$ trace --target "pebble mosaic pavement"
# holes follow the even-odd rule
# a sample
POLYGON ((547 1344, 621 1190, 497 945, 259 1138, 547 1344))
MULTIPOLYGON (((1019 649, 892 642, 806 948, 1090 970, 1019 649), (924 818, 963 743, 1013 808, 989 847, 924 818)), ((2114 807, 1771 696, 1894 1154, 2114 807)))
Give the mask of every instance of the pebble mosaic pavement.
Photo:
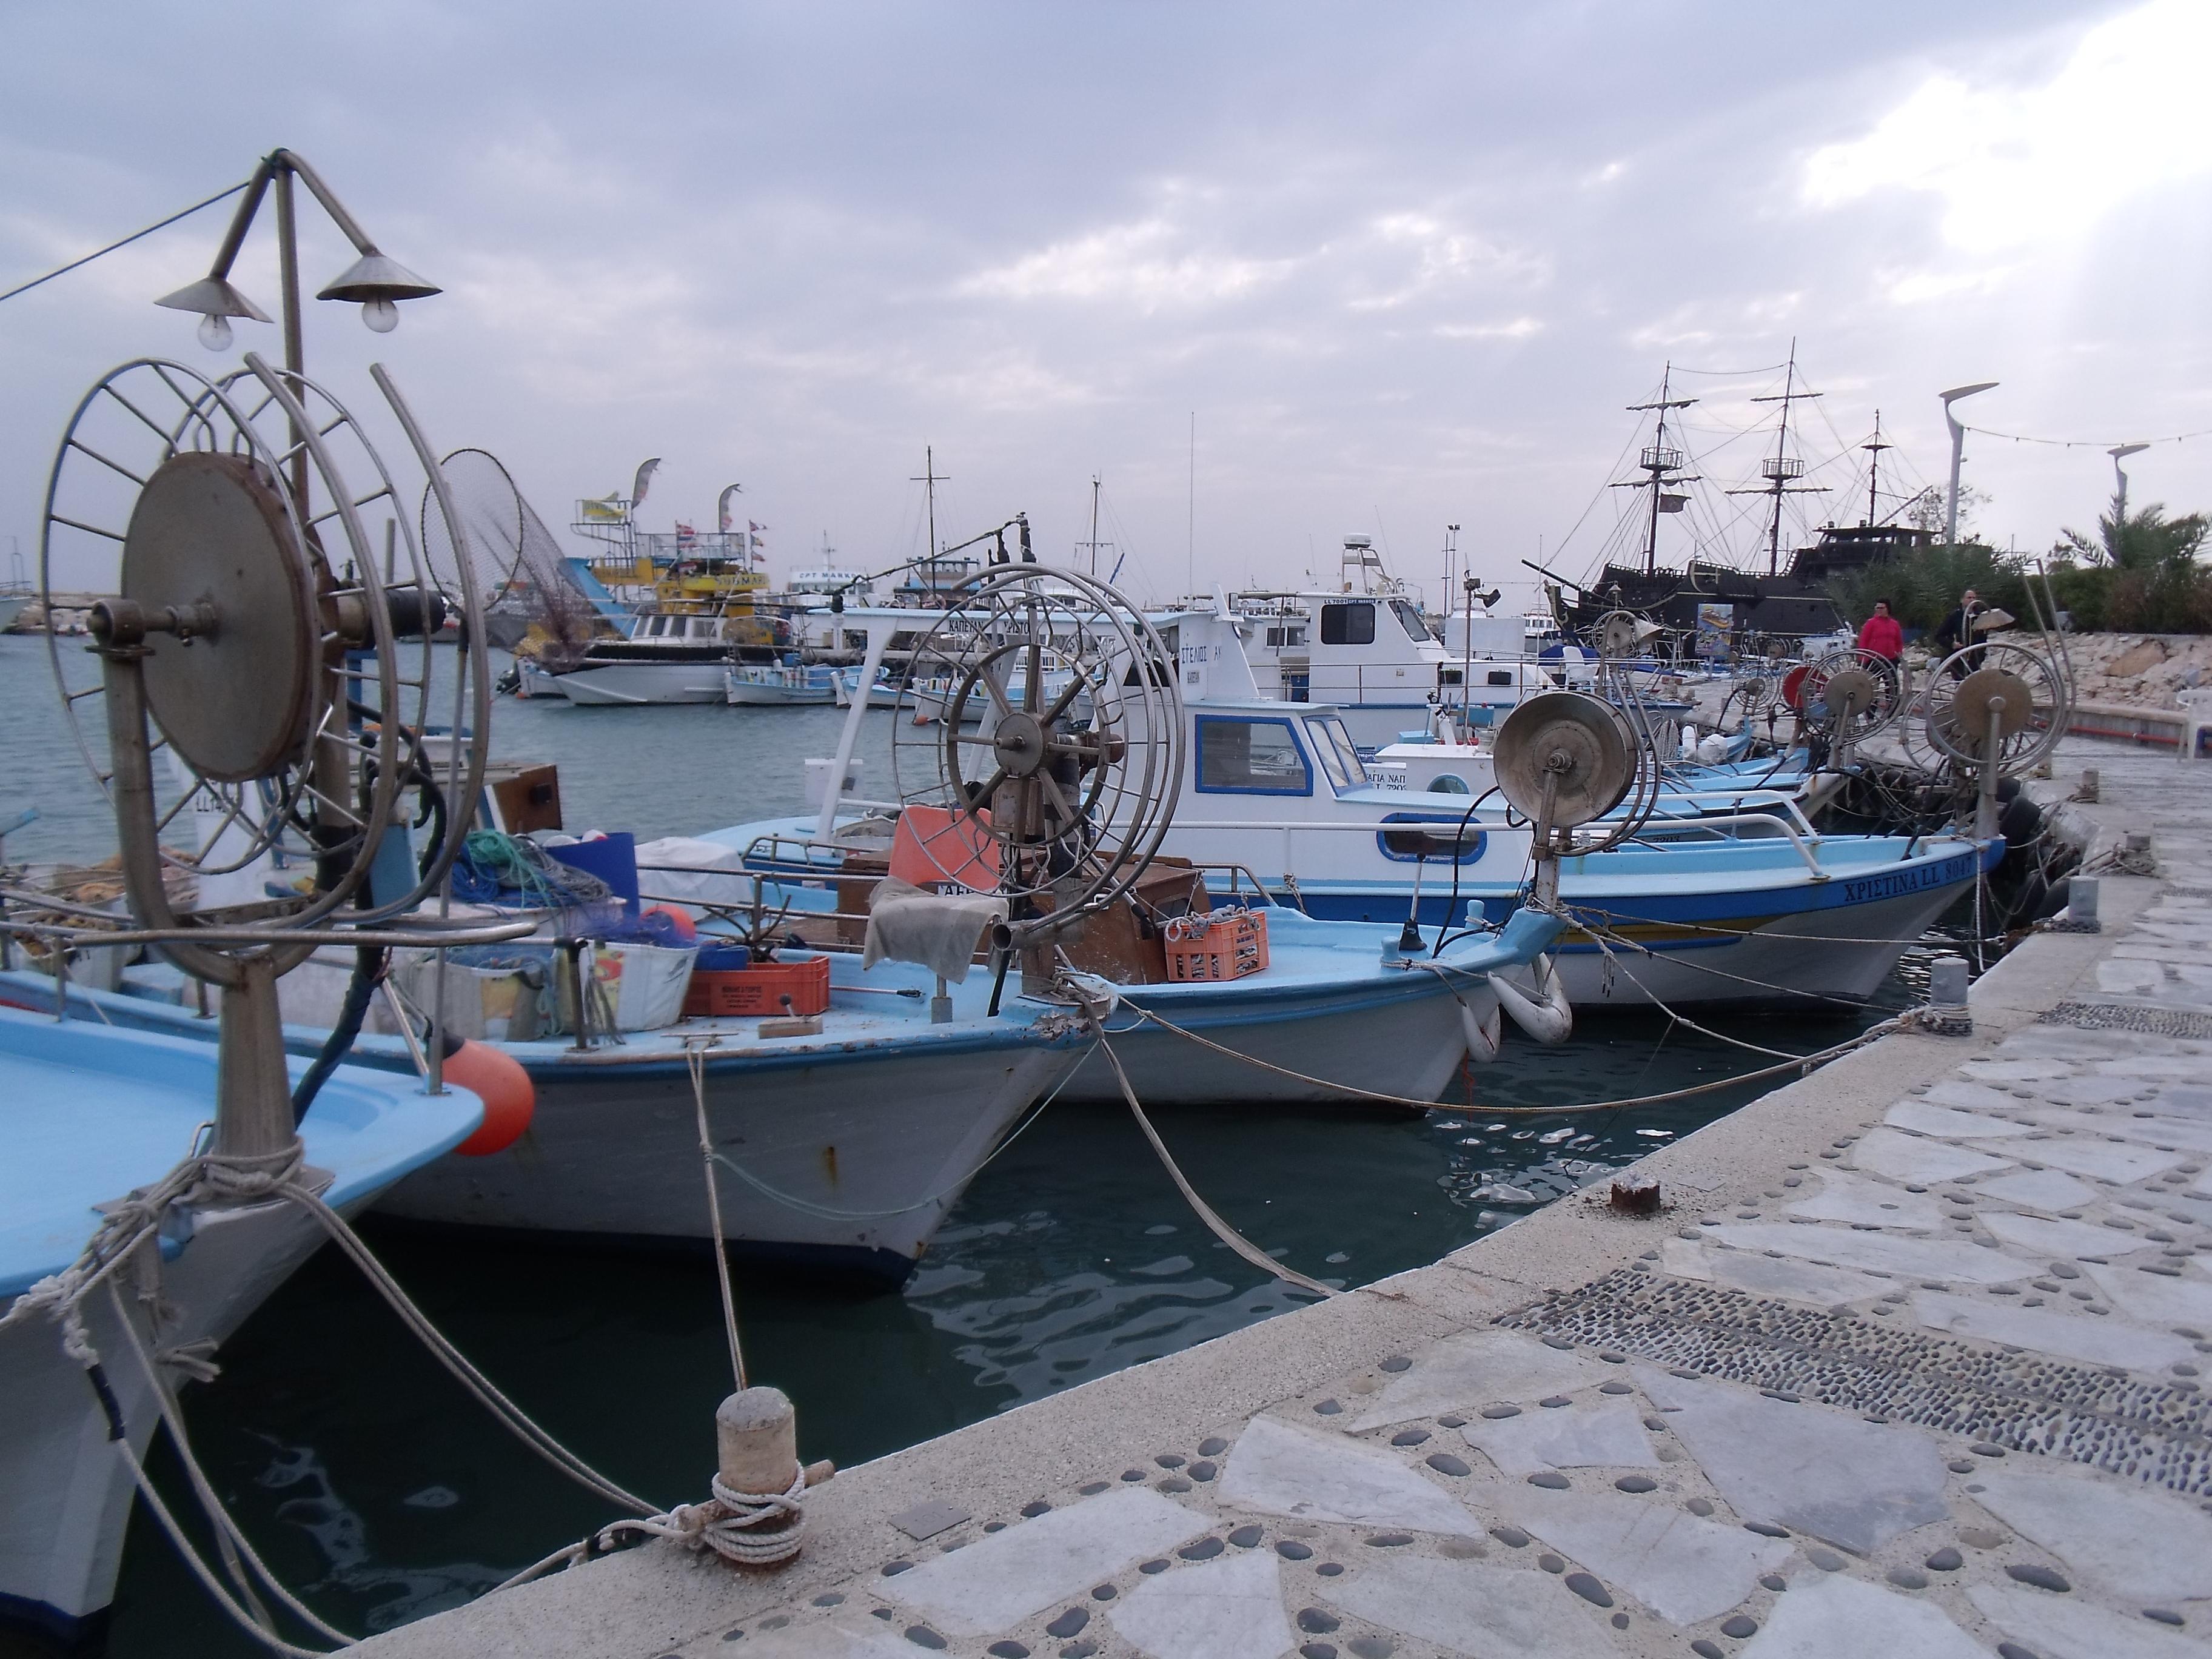
POLYGON ((1641 1261, 1265 1411, 999 1516, 939 1504, 910 1520, 927 1541, 872 1572, 680 1650, 686 1658, 896 1659, 928 1650, 1006 1659, 1140 1655, 1154 1659, 1488 1659, 1692 1655, 1700 1659, 2212 1659, 2212 1437, 2203 1374, 2212 1363, 2212 869, 2187 865, 2098 964, 2095 994, 2063 1005, 1755 1191, 1720 1192, 1641 1261))

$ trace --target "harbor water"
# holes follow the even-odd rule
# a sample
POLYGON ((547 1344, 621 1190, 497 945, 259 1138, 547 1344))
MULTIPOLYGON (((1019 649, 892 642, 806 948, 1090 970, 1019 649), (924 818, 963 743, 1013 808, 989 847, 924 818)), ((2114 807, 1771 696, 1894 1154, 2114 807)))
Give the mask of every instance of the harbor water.
MULTIPOLYGON (((1052 1105, 978 1176, 911 1282, 892 1295, 741 1274, 736 1293, 751 1380, 781 1385, 797 1402, 802 1455, 854 1463, 1265 1318, 1305 1299, 1235 1257, 1193 1218, 1124 1111, 1052 1105)), ((222 1376, 185 1396, 196 1449, 222 1495, 274 1567, 326 1619, 355 1632, 380 1629, 466 1600, 613 1516, 497 1430, 332 1251, 282 1287, 220 1355, 222 1376)), ((1197 1189, 1261 1247, 1313 1277, 1355 1285, 1426 1262, 1580 1188, 1762 1091, 1754 1083, 1673 1103, 1587 1115, 1502 1116, 1485 1108, 1540 1107, 1662 1093, 1769 1063, 1650 1013, 1587 1019, 1565 1049, 1540 1050, 1513 1033, 1499 1065, 1470 1073, 1446 1109, 1423 1117, 1348 1110, 1187 1109, 1160 1115, 1161 1131, 1197 1189)), ((578 1249, 534 1239, 407 1231, 370 1221, 367 1235, 413 1296, 487 1373, 553 1433, 630 1488, 665 1504, 703 1497, 714 1456, 712 1410, 731 1384, 711 1263, 704 1255, 578 1249)), ((568 827, 678 834, 800 809, 802 759, 833 752, 841 711, 687 707, 596 710, 502 700, 494 726, 497 756, 558 761, 568 827)), ((0 701, 12 720, 0 816, 30 804, 43 816, 7 845, 9 858, 89 860, 111 849, 113 831, 55 706, 41 641, 0 637, 0 701)), ((133 1518, 109 1641, 118 1659, 261 1651, 226 1625, 142 1511, 133 1518)), ((1915 951, 1873 1006, 1820 1022, 1736 1021, 1729 1028, 1774 1049, 1819 1049, 1916 998, 1929 953, 1915 951)), ((862 793, 887 793, 891 714, 868 717, 862 793)), ((180 1486, 174 1461, 156 1451, 156 1479, 180 1486)))

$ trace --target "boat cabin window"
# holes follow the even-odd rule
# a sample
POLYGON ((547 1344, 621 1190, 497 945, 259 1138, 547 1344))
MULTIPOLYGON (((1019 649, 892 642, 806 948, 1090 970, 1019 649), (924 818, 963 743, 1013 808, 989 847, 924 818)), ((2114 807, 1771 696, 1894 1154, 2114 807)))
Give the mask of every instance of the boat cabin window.
POLYGON ((1325 645, 1366 645, 1375 641, 1375 608, 1370 602, 1352 603, 1325 603, 1321 609, 1321 642, 1325 645))
POLYGON ((1270 626, 1266 631, 1266 642, 1268 647, 1279 649, 1303 646, 1305 641, 1305 631, 1303 626, 1270 626))
POLYGON ((1492 686, 1511 686, 1515 682, 1515 674, 1510 670, 1492 670, 1487 672, 1486 684, 1492 686))
POLYGON ((1308 738, 1331 785, 1339 791, 1370 784, 1371 780, 1342 720, 1335 716, 1309 716, 1306 720, 1308 738))
POLYGON ((1391 827, 1377 832, 1376 840, 1382 854, 1393 862, 1448 861, 1467 866, 1480 860, 1486 846, 1486 832, 1462 817, 1425 817, 1393 813, 1383 821, 1391 827))
POLYGON ((1402 599, 1391 599, 1390 607, 1412 641, 1425 644, 1433 643, 1434 640, 1419 611, 1410 603, 1402 599))
POLYGON ((1197 751, 1197 789, 1201 793, 1237 793, 1305 795, 1313 793, 1312 772, 1288 720, 1200 715, 1195 718, 1197 751))
POLYGON ((662 636, 665 632, 668 618, 656 616, 650 620, 647 631, 649 635, 654 637, 662 636))

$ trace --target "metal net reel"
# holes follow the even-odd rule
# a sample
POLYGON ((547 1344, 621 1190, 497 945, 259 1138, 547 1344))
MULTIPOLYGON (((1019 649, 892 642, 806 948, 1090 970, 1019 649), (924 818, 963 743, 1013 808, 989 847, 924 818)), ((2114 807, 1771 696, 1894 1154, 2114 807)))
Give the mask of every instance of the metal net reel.
POLYGON ((1610 850, 1638 833, 1654 805, 1661 765, 1649 742, 1613 704, 1580 693, 1556 690, 1528 699, 1513 709, 1492 743, 1497 785, 1513 811, 1533 825, 1539 904, 1556 903, 1558 857, 1610 850), (1628 808, 1606 829, 1589 836, 1577 833, 1624 807, 1628 808))
POLYGON ((892 748, 893 780, 902 807, 930 809, 912 815, 920 843, 945 879, 994 887, 1013 901, 1012 928, 1018 945, 1037 944, 1085 911, 1108 907, 1125 894, 1160 848, 1181 791, 1184 721, 1176 659, 1139 608, 1108 584, 1079 573, 1024 564, 989 572, 951 591, 947 609, 914 650, 892 748))
POLYGON ((1840 748, 1861 744, 1889 726, 1903 711, 1906 699, 1897 666, 1875 653, 1852 648, 1831 653, 1811 663, 1801 684, 1800 699, 1808 722, 1825 727, 1832 743, 1840 748))
POLYGON ((1926 690, 1923 726, 1928 742, 1943 757, 1964 767, 1978 769, 1993 758, 1996 775, 2014 775, 2030 770, 2051 754, 2066 727, 2072 701, 2068 679, 2051 654, 2011 641, 1997 641, 1964 647, 1932 672, 1926 690))
MULTIPOLYGON (((41 544, 41 594, 48 605, 50 653, 64 707, 90 770, 112 806, 136 936, 221 992, 216 1156, 263 1163, 296 1157, 298 1142, 275 982, 323 944, 352 942, 367 950, 428 937, 379 930, 441 889, 482 786, 490 702, 477 587, 465 558, 442 586, 428 568, 397 481, 354 416, 324 388, 247 353, 245 369, 214 381, 176 363, 141 359, 96 383, 73 414, 50 476, 41 544), (377 854, 410 798, 444 805, 421 860, 380 864, 377 854), (89 651, 52 632, 55 597, 89 592, 89 651), (433 641, 449 617, 460 623, 456 648, 440 654, 433 641), (435 718, 453 733, 434 752, 424 729, 435 718)), ((434 454, 389 376, 371 373, 458 548, 466 544, 434 454)))
MULTIPOLYGON (((247 354, 246 368, 213 382, 182 365, 146 359, 123 366, 98 381, 73 413, 50 477, 41 538, 40 595, 48 606, 50 659, 67 720, 92 776, 118 811, 128 878, 131 841, 143 841, 149 865, 177 872, 180 893, 209 878, 276 866, 293 892, 277 902, 254 892, 249 906, 302 927, 344 908, 349 923, 380 921, 416 907, 436 890, 459 846, 460 812, 404 890, 356 902, 405 790, 428 784, 465 809, 481 787, 489 690, 475 581, 465 568, 441 580, 428 568, 398 483, 356 416, 325 390, 247 354), (52 630, 56 599, 91 594, 89 650, 52 630), (422 736, 433 723, 474 735, 433 757, 422 736), (459 619, 461 648, 440 657, 433 641, 447 619, 459 619), (115 707, 115 667, 131 662, 131 708, 115 707)), ((375 380, 433 492, 445 484, 404 399, 380 369, 375 380)), ((169 899, 135 880, 132 902, 169 910, 169 899)))
POLYGON ((1590 640, 1601 659, 1610 661, 1627 660, 1641 656, 1647 642, 1666 631, 1662 626, 1633 611, 1615 609, 1602 615, 1590 629, 1590 640))

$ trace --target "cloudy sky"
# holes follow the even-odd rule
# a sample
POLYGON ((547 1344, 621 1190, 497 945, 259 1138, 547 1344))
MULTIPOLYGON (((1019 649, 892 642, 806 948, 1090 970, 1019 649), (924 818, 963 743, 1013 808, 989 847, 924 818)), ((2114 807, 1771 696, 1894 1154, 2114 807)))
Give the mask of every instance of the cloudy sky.
MULTIPOLYGON (((1756 474, 1758 434, 1791 345, 1813 388, 1803 453, 1834 494, 1791 504, 1856 521, 1852 471, 1877 410, 1906 476, 1940 480, 1948 462, 1936 391, 1996 379, 1972 416, 2002 432, 2108 443, 2212 428, 2211 5, 1856 0, 1849 4, 918 4, 228 3, 209 8, 7 0, 0 21, 11 93, 0 113, 0 289, 234 183, 277 144, 312 159, 388 252, 446 288, 379 339, 348 306, 313 306, 308 366, 351 396, 380 357, 399 376, 438 443, 495 450, 550 520, 665 456, 644 521, 710 523, 720 487, 737 480, 782 570, 829 537, 842 562, 882 565, 920 551, 918 472, 933 445, 948 540, 1027 509, 1048 557, 1085 538, 1094 472, 1129 586, 1297 581, 1358 532, 1434 592, 1448 522, 1483 572, 1523 593, 1539 547, 1577 575, 1601 551, 1627 494, 1605 489, 1669 360, 1711 489, 1756 474)), ((34 550, 46 465, 75 398, 110 364, 143 353, 213 367, 186 318, 148 303, 206 269, 228 204, 0 307, 0 533, 34 550)), ((2112 487, 2103 453, 1969 438, 1983 534, 2028 550, 2092 519, 2112 487)), ((2212 508, 2212 435, 2158 447, 2131 462, 2134 501, 2212 508)), ((1748 556, 1758 537, 1744 499, 1722 496, 1680 526, 1748 556)), ((349 262, 337 234, 312 217, 305 234, 310 290, 349 262)), ((258 234, 236 278, 273 312, 274 256, 258 234)), ((240 342, 276 355, 275 331, 246 324, 240 342)))

